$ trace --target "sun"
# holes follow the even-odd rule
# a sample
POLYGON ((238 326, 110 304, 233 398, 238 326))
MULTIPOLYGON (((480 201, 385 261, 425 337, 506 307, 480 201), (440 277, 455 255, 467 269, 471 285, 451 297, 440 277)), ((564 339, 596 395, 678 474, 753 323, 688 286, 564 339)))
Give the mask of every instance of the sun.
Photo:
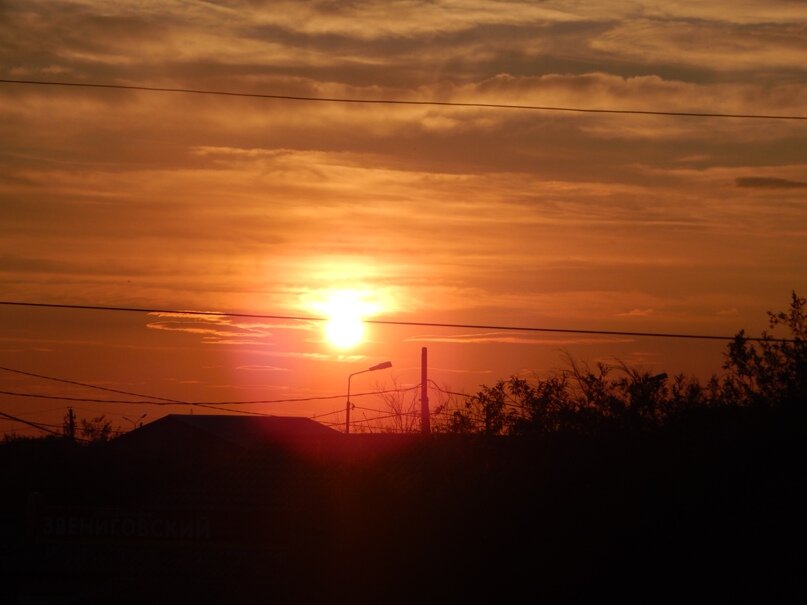
POLYGON ((365 326, 363 318, 376 312, 375 306, 366 300, 366 295, 360 291, 354 290, 336 290, 328 293, 326 298, 318 306, 327 318, 325 326, 325 339, 334 347, 340 349, 348 349, 356 346, 363 342, 365 335, 365 326))
POLYGON ((329 318, 326 324, 325 331, 326 338, 330 344, 339 349, 347 349, 352 348, 362 342, 364 335, 364 325, 361 318, 348 315, 336 315, 329 318))

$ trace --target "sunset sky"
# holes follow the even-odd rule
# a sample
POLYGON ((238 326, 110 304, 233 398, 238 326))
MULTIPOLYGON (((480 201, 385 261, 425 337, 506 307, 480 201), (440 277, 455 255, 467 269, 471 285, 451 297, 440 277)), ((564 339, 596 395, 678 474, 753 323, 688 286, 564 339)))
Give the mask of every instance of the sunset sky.
MULTIPOLYGON (((184 89, 316 98, 486 104, 682 113, 807 117, 807 4, 797 0, 537 2, 463 0, 346 2, 7 0, 0 4, 0 194, 0 297, 3 301, 320 317, 336 295, 374 320, 607 331, 732 335, 742 328, 757 336, 767 325, 765 311, 786 309, 791 292, 807 293, 807 120, 600 113, 424 104, 346 103, 13 83, 8 80, 184 89)), ((421 347, 428 347, 429 378, 446 390, 469 393, 510 375, 543 376, 564 367, 564 353, 587 363, 621 361, 647 369, 705 377, 720 370, 725 341, 367 324, 363 342, 341 350, 323 337, 324 322, 0 306, 0 367, 186 402, 219 402, 329 397, 333 399, 231 406, 234 411, 311 416, 342 410, 349 375, 389 359, 393 368, 352 378, 354 393, 419 384, 421 347)), ((69 404, 81 418, 102 414, 125 430, 143 413, 148 421, 188 407, 76 402, 2 394, 0 411, 40 423, 59 424, 69 404)), ((139 399, 1 370, 0 391, 102 399, 139 399)), ((20 424, 0 419, 0 432, 38 433, 20 424)), ((377 410, 379 397, 359 396, 355 404, 377 410)))

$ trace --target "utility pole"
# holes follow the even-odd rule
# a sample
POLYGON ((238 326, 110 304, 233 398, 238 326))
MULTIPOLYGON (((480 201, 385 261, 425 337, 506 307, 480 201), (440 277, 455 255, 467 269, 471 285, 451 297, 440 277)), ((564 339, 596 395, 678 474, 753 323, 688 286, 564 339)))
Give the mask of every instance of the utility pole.
POLYGON ((427 348, 422 346, 421 357, 421 432, 424 434, 430 434, 430 418, 429 413, 428 390, 427 354, 427 348))
POLYGON ((67 434, 67 438, 72 442, 75 438, 75 415, 72 407, 68 407, 67 421, 66 430, 67 434))

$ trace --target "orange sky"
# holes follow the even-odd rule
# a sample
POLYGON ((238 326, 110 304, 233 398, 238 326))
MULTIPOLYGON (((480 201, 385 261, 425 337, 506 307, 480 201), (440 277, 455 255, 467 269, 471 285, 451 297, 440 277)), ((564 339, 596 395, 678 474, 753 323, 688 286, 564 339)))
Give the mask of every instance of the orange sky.
MULTIPOLYGON (((378 308, 376 320, 732 335, 742 327, 757 335, 766 325, 765 311, 785 309, 792 291, 807 292, 807 125, 804 121, 603 114, 418 105, 347 104, 0 83, 0 300, 291 315, 315 315, 316 302, 335 289, 359 290, 378 308)), ((0 78, 213 90, 299 96, 769 115, 807 115, 807 5, 785 0, 714 2, 356 2, 127 2, 10 0, 0 8, 0 78)), ((724 342, 369 325, 365 343, 342 353, 322 341, 321 323, 179 317, 0 306, 0 366, 171 399, 214 402, 344 395, 349 374, 388 359, 394 368, 354 378, 357 391, 418 384, 421 347, 429 347, 430 377, 447 390, 470 391, 514 374, 536 377, 564 367, 563 350, 586 362, 621 360, 655 370, 706 376, 720 370, 724 342)), ((68 402, 0 395, 0 411, 40 422, 59 423, 68 402)), ((94 398, 105 393, 0 371, 0 390, 94 398)), ((76 402, 80 417, 105 413, 120 428, 144 412, 149 420, 184 408, 76 402)), ((339 410, 343 399, 246 406, 250 411, 307 416, 339 410)), ((21 425, 0 420, 0 431, 23 430, 21 425)))

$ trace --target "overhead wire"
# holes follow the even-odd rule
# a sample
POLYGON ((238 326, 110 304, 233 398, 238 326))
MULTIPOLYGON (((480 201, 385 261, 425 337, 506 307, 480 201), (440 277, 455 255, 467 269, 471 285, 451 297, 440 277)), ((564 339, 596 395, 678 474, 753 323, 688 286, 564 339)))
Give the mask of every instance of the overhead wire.
POLYGON ((21 370, 0 366, 0 370, 4 371, 37 378, 91 388, 99 390, 145 398, 173 403, 183 403, 177 400, 131 392, 101 386, 72 380, 49 376, 21 370))
POLYGON ((62 433, 53 429, 48 427, 55 425, 48 425, 31 421, 0 411, 0 417, 20 423, 24 424, 29 426, 51 434, 61 436, 62 433))
POLYGON ((445 394, 468 398, 474 397, 475 395, 455 391, 447 390, 441 387, 438 383, 431 379, 428 379, 428 383, 436 390, 445 394))
MULTIPOLYGON (((375 408, 370 408, 362 406, 353 406, 352 410, 353 409, 382 414, 386 414, 389 413, 389 410, 383 410, 375 408)), ((416 410, 405 411, 395 412, 396 415, 420 414, 420 412, 416 410)))
MULTIPOLYGON (((41 394, 15 391, 0 390, 0 395, 36 398, 41 399, 99 403, 150 405, 158 405, 163 406, 178 405, 193 406, 230 412, 234 410, 221 406, 228 405, 263 404, 272 403, 303 402, 328 399, 346 398, 346 395, 336 395, 275 400, 232 401, 224 402, 202 402, 184 401, 144 395, 137 393, 109 388, 78 381, 55 377, 17 369, 0 366, 0 370, 38 378, 90 388, 149 398, 145 400, 121 400, 79 397, 62 395, 41 394)), ((419 387, 391 389, 355 393, 352 397, 359 397, 397 392, 405 392, 419 387)), ((239 413, 261 416, 273 416, 269 413, 244 410, 240 410, 239 413)))
MULTIPOLYGON (((345 394, 340 395, 318 396, 299 398, 268 400, 255 400, 212 402, 183 401, 173 400, 169 401, 137 400, 124 400, 93 398, 62 395, 44 394, 15 391, 0 390, 0 395, 4 395, 54 400, 73 401, 91 403, 101 403, 168 406, 175 405, 212 407, 210 406, 241 405, 268 404, 298 402, 305 402, 346 398, 345 394)), ((396 392, 405 392, 416 387, 404 389, 392 389, 360 392, 351 394, 351 397, 359 397, 386 394, 396 392)))
POLYGON ((243 92, 173 87, 163 87, 140 85, 129 85, 93 82, 51 81, 12 79, 0 79, 0 83, 9 84, 123 90, 154 92, 253 98, 277 100, 355 104, 405 105, 495 109, 524 110, 602 114, 623 114, 665 116, 715 118, 761 119, 770 120, 807 120, 807 116, 793 115, 755 114, 651 110, 592 108, 561 106, 553 106, 476 102, 409 100, 405 99, 382 99, 308 96, 243 92))
MULTIPOLYGON (((44 409, 32 410, 26 410, 26 415, 50 414, 55 411, 63 411, 65 406, 60 406, 58 407, 44 409)), ((85 409, 83 408, 74 408, 77 409, 85 409)), ((116 413, 113 415, 121 415, 116 413)))
POLYGON ((21 425, 13 420, 9 420, 4 418, 0 418, 0 421, 14 425, 9 428, 3 430, 2 441, 7 441, 12 440, 16 437, 25 436, 36 434, 38 436, 42 434, 42 429, 38 427, 33 427, 26 425, 21 425))
POLYGON ((351 425, 358 424, 368 424, 375 421, 404 416, 419 416, 420 412, 413 411, 409 412, 396 412, 370 418, 356 419, 351 421, 351 425))
POLYGON ((192 405, 191 403, 185 402, 169 402, 146 400, 121 400, 79 397, 64 395, 56 395, 0 390, 0 395, 4 395, 52 400, 75 401, 89 403, 119 403, 123 404, 152 405, 168 406, 171 405, 192 405))
MULTIPOLYGON (((370 319, 361 320, 366 324, 400 326, 484 330, 576 334, 587 335, 645 337, 734 341, 738 336, 696 334, 688 333, 624 331, 614 330, 558 328, 527 326, 414 321, 370 319)), ((320 322, 329 320, 325 317, 273 314, 202 311, 97 305, 86 305, 55 303, 44 303, 21 301, 0 301, 0 305, 44 308, 99 311, 144 313, 149 314, 176 314, 204 316, 320 322)), ((745 341, 756 341, 794 343, 794 339, 742 336, 745 341)))

